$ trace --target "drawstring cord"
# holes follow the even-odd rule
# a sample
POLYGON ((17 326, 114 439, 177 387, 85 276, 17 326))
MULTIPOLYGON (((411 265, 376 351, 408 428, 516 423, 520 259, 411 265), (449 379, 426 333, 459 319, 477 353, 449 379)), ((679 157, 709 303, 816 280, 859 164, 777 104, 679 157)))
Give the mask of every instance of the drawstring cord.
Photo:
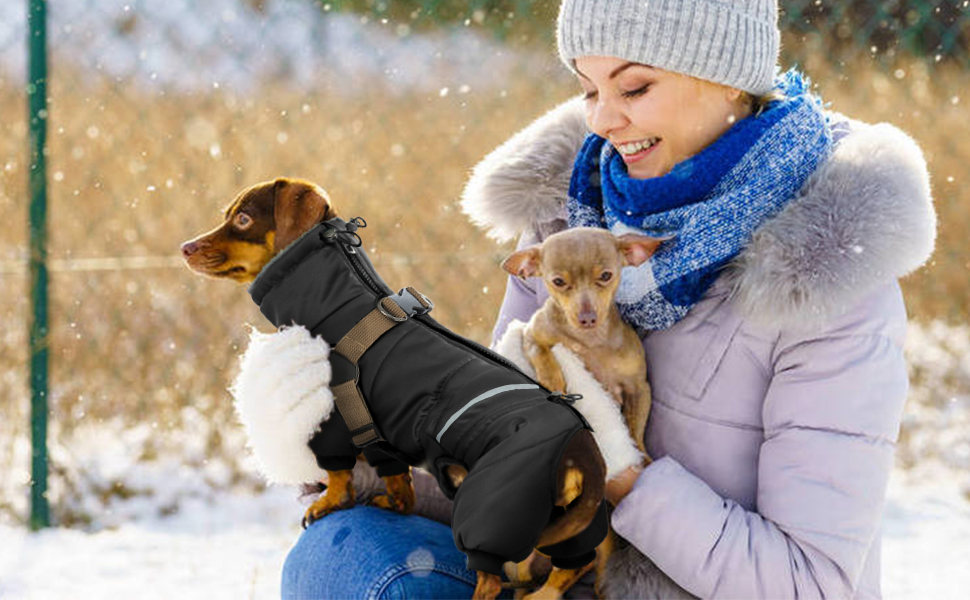
POLYGON ((358 228, 367 227, 366 221, 362 217, 358 216, 347 222, 345 230, 340 230, 333 228, 326 229, 319 234, 320 240, 329 243, 334 242, 338 237, 343 243, 353 247, 360 247, 362 244, 362 240, 356 232, 358 228))
POLYGON ((564 394, 561 392, 554 392, 547 397, 547 399, 553 402, 560 403, 566 403, 572 406, 578 400, 584 397, 580 394, 564 394))
POLYGON ((595 431, 593 429, 583 415, 574 405, 576 401, 584 397, 580 394, 564 394, 561 392, 553 392, 547 396, 547 400, 571 408, 581 420, 585 427, 591 431, 595 431))

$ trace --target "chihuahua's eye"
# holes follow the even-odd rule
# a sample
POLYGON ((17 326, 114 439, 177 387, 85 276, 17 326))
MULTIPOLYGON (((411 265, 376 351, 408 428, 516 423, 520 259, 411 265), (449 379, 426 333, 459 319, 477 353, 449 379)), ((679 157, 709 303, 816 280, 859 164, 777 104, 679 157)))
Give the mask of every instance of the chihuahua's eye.
POLYGON ((562 278, 560 277, 556 277, 552 279, 552 283, 557 287, 563 287, 566 285, 566 281, 562 278))
POLYGON ((246 213, 237 213, 233 220, 233 224, 237 227, 241 229, 246 229, 252 225, 253 221, 246 213))
POLYGON ((611 280, 613 275, 612 272, 608 271, 604 271, 599 278, 601 282, 607 282, 611 280))

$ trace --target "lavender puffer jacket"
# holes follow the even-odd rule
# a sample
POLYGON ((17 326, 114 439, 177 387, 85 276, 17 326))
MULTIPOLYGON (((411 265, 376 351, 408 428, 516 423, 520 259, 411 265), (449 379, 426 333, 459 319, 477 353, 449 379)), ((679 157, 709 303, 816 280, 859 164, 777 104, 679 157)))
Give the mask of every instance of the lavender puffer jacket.
MULTIPOLYGON (((888 124, 868 125, 832 115, 838 122, 838 147, 785 209, 758 229, 750 243, 686 317, 670 329, 649 334, 643 339, 654 402, 645 438, 648 452, 655 459, 613 514, 612 527, 690 593, 702 598, 880 597, 880 522, 908 383, 902 349, 907 317, 897 279, 922 265, 933 251, 935 220, 925 162, 918 147, 906 134, 888 124)), ((564 203, 572 162, 586 132, 582 104, 575 99, 557 107, 499 147, 476 167, 463 196, 462 209, 494 239, 526 247, 565 227, 564 203)), ((527 321, 548 295, 541 281, 510 279, 492 341, 500 339, 511 319, 527 321)))

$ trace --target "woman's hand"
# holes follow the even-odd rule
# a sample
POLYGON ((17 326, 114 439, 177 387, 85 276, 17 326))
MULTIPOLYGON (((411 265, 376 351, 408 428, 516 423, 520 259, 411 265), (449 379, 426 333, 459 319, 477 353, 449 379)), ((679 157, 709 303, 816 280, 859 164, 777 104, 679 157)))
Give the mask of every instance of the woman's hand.
POLYGON ((632 489, 639 476, 650 461, 648 459, 643 463, 629 467, 611 479, 606 482, 605 496, 608 502, 615 507, 632 489))

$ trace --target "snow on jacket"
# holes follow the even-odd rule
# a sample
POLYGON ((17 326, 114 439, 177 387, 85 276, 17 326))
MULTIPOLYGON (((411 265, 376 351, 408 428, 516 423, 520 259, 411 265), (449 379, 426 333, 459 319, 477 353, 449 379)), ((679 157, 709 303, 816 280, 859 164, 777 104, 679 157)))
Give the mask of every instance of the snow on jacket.
MULTIPOLYGON (((700 597, 880 597, 880 524, 908 380, 902 351, 907 316, 897 279, 923 265, 933 250, 936 223, 925 160, 913 139, 889 124, 868 125, 833 114, 838 147, 782 212, 765 223, 688 316, 669 329, 648 334, 643 339, 654 402, 644 442, 654 460, 612 515, 612 527, 688 591, 700 597)), ((498 147, 476 167, 463 195, 463 210, 493 238, 529 246, 566 227, 565 200, 573 160, 586 133, 581 99, 573 99, 554 109, 498 147)), ((493 346, 513 320, 527 321, 548 296, 541 280, 511 278, 493 334, 493 346)))

